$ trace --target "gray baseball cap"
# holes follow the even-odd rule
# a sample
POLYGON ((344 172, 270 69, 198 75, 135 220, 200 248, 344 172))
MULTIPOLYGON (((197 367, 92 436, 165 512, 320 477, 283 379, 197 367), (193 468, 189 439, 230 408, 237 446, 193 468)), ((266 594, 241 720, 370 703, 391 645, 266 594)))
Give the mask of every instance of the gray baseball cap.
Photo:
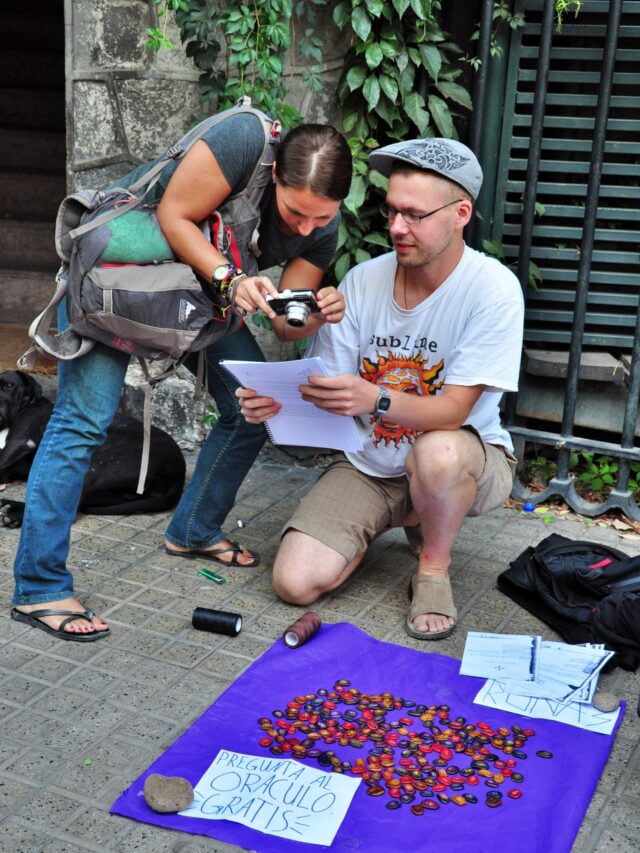
POLYGON ((466 146, 458 141, 442 138, 426 138, 399 142, 375 150, 369 156, 369 165, 388 178, 391 173, 394 162, 399 161, 407 163, 417 168, 434 172, 462 186, 475 201, 481 189, 483 178, 482 169, 474 153, 466 146))

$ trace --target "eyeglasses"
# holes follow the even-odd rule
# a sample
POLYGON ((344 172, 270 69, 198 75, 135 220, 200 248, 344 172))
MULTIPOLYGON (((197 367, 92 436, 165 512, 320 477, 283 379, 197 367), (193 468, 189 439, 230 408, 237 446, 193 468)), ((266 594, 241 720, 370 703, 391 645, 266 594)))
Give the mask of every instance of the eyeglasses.
POLYGON ((399 214, 403 220, 408 225, 418 225, 424 220, 450 205, 463 201, 463 199, 456 199, 436 209, 424 214, 419 214, 408 211, 399 210, 385 203, 379 206, 379 212, 391 222, 395 221, 396 216, 399 214))

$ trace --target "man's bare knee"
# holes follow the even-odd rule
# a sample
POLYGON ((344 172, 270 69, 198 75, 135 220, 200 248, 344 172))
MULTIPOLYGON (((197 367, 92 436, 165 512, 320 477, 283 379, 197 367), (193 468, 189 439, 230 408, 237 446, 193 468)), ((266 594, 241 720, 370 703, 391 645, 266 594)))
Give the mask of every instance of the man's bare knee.
POLYGON ((272 585, 278 597, 287 602, 301 606, 311 604, 325 592, 335 588, 341 581, 347 562, 345 558, 337 552, 307 534, 291 528, 284 535, 274 563, 272 585))
POLYGON ((464 451, 464 447, 458 439, 459 432, 453 431, 438 431, 423 434, 419 436, 406 461, 406 469, 410 478, 416 478, 427 487, 436 491, 446 489, 458 480, 464 473, 467 462, 467 455, 464 451))

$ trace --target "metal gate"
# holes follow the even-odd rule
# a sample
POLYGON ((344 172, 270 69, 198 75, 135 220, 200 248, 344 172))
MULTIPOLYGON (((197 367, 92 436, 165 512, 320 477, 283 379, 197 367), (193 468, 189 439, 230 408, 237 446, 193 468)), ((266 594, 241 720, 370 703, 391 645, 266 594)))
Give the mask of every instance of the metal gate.
MULTIPOLYGON (((558 448, 557 473, 543 492, 529 492, 517 481, 512 494, 537 503, 559 494, 575 511, 594 517, 616 506, 631 520, 640 520, 640 509, 628 487, 631 461, 640 461, 640 449, 636 445, 638 402, 640 390, 640 327, 638 307, 640 290, 640 96, 640 2, 583 0, 577 18, 566 14, 560 33, 556 28, 554 0, 516 0, 515 10, 525 13, 525 27, 511 35, 504 75, 504 110, 496 117, 496 85, 487 74, 480 74, 475 95, 476 111, 471 143, 480 151, 500 122, 495 189, 492 208, 485 217, 485 232, 503 245, 506 261, 514 264, 525 295, 525 350, 534 354, 551 346, 560 363, 555 365, 556 374, 564 375, 558 432, 542 417, 534 427, 530 408, 514 395, 507 395, 505 423, 521 451, 525 440, 558 448), (618 479, 606 500, 596 504, 579 496, 569 472, 570 450, 590 450, 619 459, 618 479), (601 407, 609 419, 605 439, 575 419, 590 359, 609 359, 617 407, 608 402, 610 389, 589 389, 592 413, 601 407), (531 260, 539 267, 542 280, 536 289, 528 285, 531 260)), ((492 2, 483 2, 480 50, 483 67, 488 68, 492 2)))

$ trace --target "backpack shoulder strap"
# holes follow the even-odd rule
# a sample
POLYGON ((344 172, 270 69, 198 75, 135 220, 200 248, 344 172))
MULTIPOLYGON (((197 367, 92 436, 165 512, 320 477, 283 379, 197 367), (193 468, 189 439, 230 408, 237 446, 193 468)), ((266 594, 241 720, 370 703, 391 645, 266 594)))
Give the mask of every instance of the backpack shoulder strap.
POLYGON ((35 342, 18 360, 18 367, 26 371, 33 370, 38 359, 41 355, 58 360, 71 360, 80 357, 93 348, 95 344, 94 340, 82 337, 68 328, 63 332, 53 335, 49 335, 49 330, 55 320, 58 305, 66 295, 68 284, 67 266, 63 264, 56 276, 56 289, 51 300, 44 310, 33 320, 27 334, 35 342))
MULTIPOLYGON (((102 225, 139 206, 160 178, 163 172, 171 161, 182 159, 193 145, 211 128, 234 116, 241 114, 253 114, 259 118, 265 132, 265 143, 262 155, 243 193, 245 193, 261 167, 266 152, 269 148, 272 127, 280 124, 270 120, 264 113, 250 106, 250 99, 245 97, 232 107, 205 119, 189 131, 176 143, 168 148, 153 166, 133 184, 127 189, 112 188, 109 192, 119 192, 130 196, 127 203, 114 207, 100 215, 68 232, 68 238, 72 240, 102 225)), ((263 186, 260 196, 264 190, 263 186)))

